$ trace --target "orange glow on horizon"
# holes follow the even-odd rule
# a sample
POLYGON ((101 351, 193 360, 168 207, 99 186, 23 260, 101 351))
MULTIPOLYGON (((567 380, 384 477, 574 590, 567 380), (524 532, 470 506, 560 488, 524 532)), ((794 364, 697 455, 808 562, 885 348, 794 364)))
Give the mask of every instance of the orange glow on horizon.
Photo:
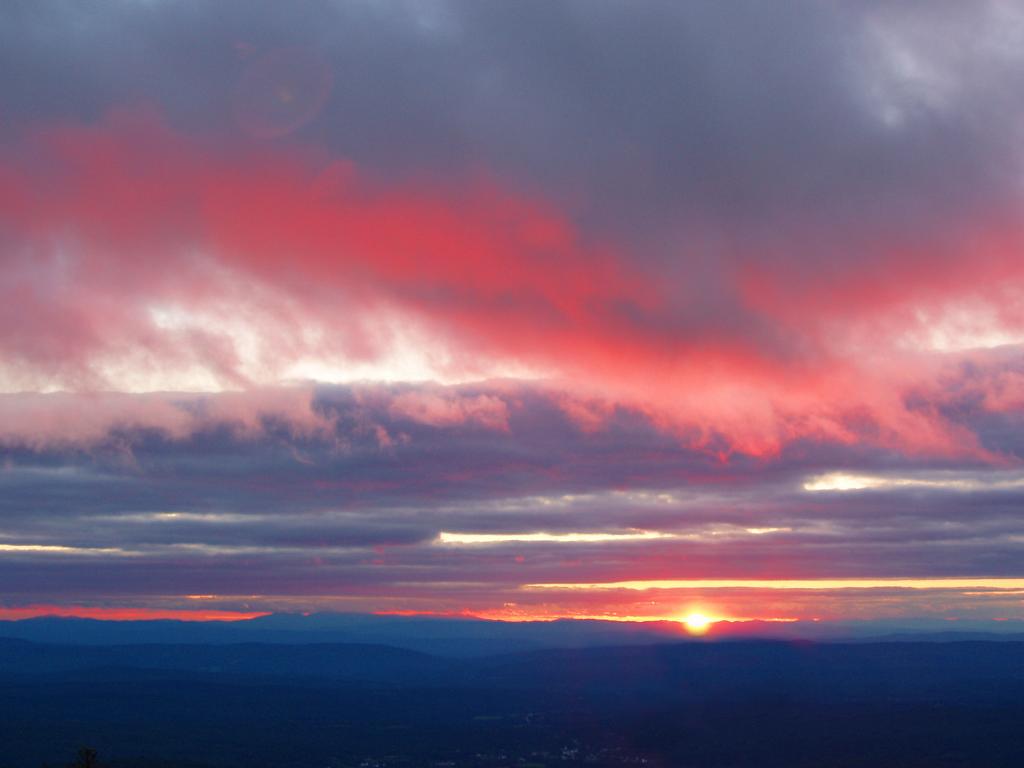
POLYGON ((796 617, 711 617, 696 611, 683 617, 676 615, 637 615, 558 612, 533 612, 521 610, 498 609, 494 610, 464 610, 441 611, 406 609, 373 611, 374 615, 389 616, 447 618, 463 618, 513 623, 536 622, 551 622, 560 620, 601 621, 624 623, 665 623, 679 626, 692 634, 703 634, 718 623, 733 625, 769 623, 792 623, 802 621, 796 617))
POLYGON ((118 621, 163 620, 194 621, 241 621, 269 615, 268 611, 248 612, 213 610, 158 609, 83 606, 28 605, 30 606, 6 607, 0 606, 0 620, 19 620, 44 617, 86 618, 90 619, 118 621))
POLYGON ((699 612, 691 612, 680 620, 688 632, 693 635, 703 635, 708 631, 715 620, 699 612))
POLYGON ((625 623, 663 622, 676 622, 677 620, 667 616, 653 615, 632 615, 559 612, 534 612, 504 609, 462 610, 440 611, 407 609, 373 611, 373 615, 388 616, 449 618, 463 618, 513 623, 534 622, 551 622, 561 620, 580 620, 609 621, 625 623))

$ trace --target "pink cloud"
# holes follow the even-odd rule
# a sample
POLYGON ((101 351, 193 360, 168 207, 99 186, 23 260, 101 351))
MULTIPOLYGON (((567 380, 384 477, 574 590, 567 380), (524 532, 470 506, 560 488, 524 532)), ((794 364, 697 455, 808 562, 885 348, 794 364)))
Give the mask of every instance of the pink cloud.
MULTIPOLYGON (((905 350, 900 340, 922 329, 921 320, 967 297, 988 306, 1002 331, 1024 331, 1013 288, 1024 283, 1023 232, 1013 217, 998 211, 939 226, 910 240, 882 231, 866 231, 850 242, 821 245, 866 256, 819 263, 780 255, 778 246, 743 244, 717 266, 728 289, 722 314, 750 318, 751 327, 735 327, 706 316, 695 326, 679 317, 689 294, 621 245, 596 242, 549 202, 517 193, 483 174, 473 179, 418 179, 384 183, 345 162, 311 150, 215 147, 174 133, 153 114, 124 113, 93 126, 48 126, 26 136, 0 174, 0 203, 19 238, 0 285, 0 350, 10 388, 96 390, 117 387, 125 373, 170 381, 182 370, 198 370, 219 387, 248 388, 277 381, 301 358, 375 360, 386 354, 392 342, 380 319, 399 315, 468 369, 512 363, 547 371, 583 398, 566 406, 585 429, 599 428, 606 409, 581 403, 622 402, 643 409, 682 440, 711 450, 771 455, 796 438, 874 444, 914 453, 985 455, 974 436, 935 408, 908 407, 911 392, 941 402, 945 377, 961 358, 934 350, 905 350)), ((507 430, 505 403, 482 396, 469 400, 418 392, 395 400, 395 412, 433 426, 468 422, 507 430)), ((146 405, 154 420, 171 433, 189 428, 189 420, 164 403, 146 405)), ((986 400, 992 408, 1017 408, 1006 380, 986 400)), ((34 413, 42 432, 60 430, 59 419, 34 413)))
POLYGON ((34 449, 44 449, 56 446, 82 447, 106 440, 117 430, 156 430, 170 439, 181 440, 213 426, 227 426, 240 438, 254 438, 263 434, 264 419, 277 419, 298 436, 334 434, 331 420, 313 411, 313 391, 306 386, 271 390, 254 390, 203 395, 166 393, 135 394, 113 393, 25 393, 0 395, 0 444, 21 445, 34 449))

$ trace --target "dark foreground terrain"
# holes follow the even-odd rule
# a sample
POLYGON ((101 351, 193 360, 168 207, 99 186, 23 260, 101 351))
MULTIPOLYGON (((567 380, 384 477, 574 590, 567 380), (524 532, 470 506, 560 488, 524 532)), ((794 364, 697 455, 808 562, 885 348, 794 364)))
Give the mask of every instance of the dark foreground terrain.
POLYGON ((374 644, 209 644, 98 646, 54 645, 0 639, 0 768, 67 764, 83 744, 98 750, 101 766, 624 766, 928 766, 1024 766, 1024 642, 963 642, 827 644, 753 641, 542 650, 457 660, 374 644))

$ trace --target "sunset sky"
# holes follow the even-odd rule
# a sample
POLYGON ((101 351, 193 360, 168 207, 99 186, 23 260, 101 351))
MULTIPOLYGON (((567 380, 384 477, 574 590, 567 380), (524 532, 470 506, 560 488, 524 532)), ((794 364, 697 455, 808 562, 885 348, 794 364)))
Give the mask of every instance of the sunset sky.
POLYGON ((272 611, 419 612, 505 618, 655 618, 1024 620, 1024 5, 994 0, 806 1, 319 2, 7 1, 0 16, 0 619, 54 613, 103 617, 230 618, 272 611))

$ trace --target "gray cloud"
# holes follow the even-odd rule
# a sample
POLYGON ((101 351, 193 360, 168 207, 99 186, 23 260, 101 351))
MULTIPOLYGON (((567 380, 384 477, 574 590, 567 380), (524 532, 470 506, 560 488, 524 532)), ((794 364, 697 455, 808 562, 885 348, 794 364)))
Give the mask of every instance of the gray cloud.
POLYGON ((336 72, 334 91, 325 113, 301 135, 371 167, 396 173, 488 168, 538 186, 567 201, 586 189, 580 210, 598 221, 629 223, 632 233, 697 228, 706 222, 778 229, 781 217, 794 225, 810 210, 861 226, 866 215, 896 227, 918 213, 937 215, 999 200, 1017 185, 1005 161, 1015 157, 1015 130, 1007 117, 1021 110, 1021 58, 1014 44, 1024 26, 1012 4, 763 2, 542 3, 488 2, 377 3, 308 1, 284 7, 277 3, 13 3, 5 13, 1 90, 7 123, 70 117, 95 119, 111 108, 144 101, 163 107, 175 123, 199 131, 233 135, 232 95, 251 60, 279 48, 302 47, 321 54, 336 72))
POLYGON ((637 413, 620 408, 599 429, 583 429, 563 411, 565 394, 545 387, 501 384, 432 389, 436 398, 497 398, 508 404, 507 430, 468 420, 437 425, 416 421, 390 407, 403 393, 424 391, 409 385, 320 388, 313 406, 333 431, 301 433, 270 417, 258 432, 233 430, 229 421, 211 421, 185 437, 121 424, 106 438, 75 446, 6 446, 0 481, 0 573, 10 594, 54 595, 71 585, 82 594, 104 595, 115 583, 128 592, 257 594, 374 595, 461 591, 468 581, 514 591, 521 583, 722 576, 754 578, 767 569, 776 575, 885 576, 973 575, 1018 576, 1024 529, 1017 513, 1024 490, 1017 470, 942 466, 874 453, 799 450, 770 462, 739 457, 723 465, 714 453, 689 448, 637 413), (438 533, 621 532, 656 531, 675 537, 661 540, 440 546, 438 533), (806 491, 804 482, 836 469, 877 479, 919 478, 919 484, 881 486, 858 491, 806 491), (394 438, 381 443, 378 428, 394 438))

